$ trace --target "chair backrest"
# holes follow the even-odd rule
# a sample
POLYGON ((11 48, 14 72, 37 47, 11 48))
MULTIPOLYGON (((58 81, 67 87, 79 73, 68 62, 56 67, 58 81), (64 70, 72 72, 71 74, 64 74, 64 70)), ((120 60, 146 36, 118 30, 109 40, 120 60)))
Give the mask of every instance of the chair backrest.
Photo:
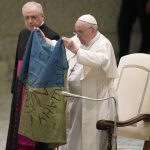
MULTIPOLYGON (((119 121, 124 121, 136 116, 140 114, 150 114, 150 55, 148 54, 143 54, 139 53, 137 54, 132 54, 122 57, 119 63, 118 70, 119 74, 119 78, 115 80, 115 84, 118 96, 119 114, 119 121)), ((150 140, 150 123, 146 123, 142 121, 142 122, 137 123, 132 126, 118 128, 118 135, 145 140, 150 140)))

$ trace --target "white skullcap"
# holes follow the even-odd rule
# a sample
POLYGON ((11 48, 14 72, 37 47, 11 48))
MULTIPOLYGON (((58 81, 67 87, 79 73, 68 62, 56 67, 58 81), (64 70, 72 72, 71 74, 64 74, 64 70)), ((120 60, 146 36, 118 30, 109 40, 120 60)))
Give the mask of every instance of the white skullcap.
POLYGON ((95 18, 91 15, 89 14, 85 14, 87 15, 83 15, 77 19, 79 20, 87 22, 91 24, 93 24, 97 25, 97 22, 95 18))

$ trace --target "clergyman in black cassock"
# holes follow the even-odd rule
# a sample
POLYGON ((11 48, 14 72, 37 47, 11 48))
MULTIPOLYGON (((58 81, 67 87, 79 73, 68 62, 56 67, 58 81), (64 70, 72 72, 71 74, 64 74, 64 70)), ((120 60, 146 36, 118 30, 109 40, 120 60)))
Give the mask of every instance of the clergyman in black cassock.
MULTIPOLYGON (((31 28, 34 27, 33 21, 37 22, 36 21, 36 18, 38 22, 42 21, 40 26, 36 25, 42 30, 46 37, 52 40, 57 40, 60 38, 58 34, 51 29, 44 23, 44 19, 39 21, 37 17, 39 17, 40 16, 36 16, 37 14, 34 16, 35 10, 32 9, 38 9, 33 7, 35 6, 33 5, 40 5, 39 3, 33 2, 28 2, 28 7, 32 6, 31 9, 33 10, 29 10, 29 14, 28 12, 26 12, 27 16, 24 15, 24 11, 23 14, 23 15, 25 18, 26 16, 25 21, 26 28, 22 30, 19 34, 16 52, 15 64, 13 74, 13 78, 11 90, 12 96, 12 101, 11 108, 9 125, 7 139, 6 146, 6 150, 20 150, 18 147, 18 132, 20 116, 20 112, 22 103, 23 89, 23 84, 18 80, 17 73, 18 62, 23 60, 21 59, 23 59, 27 44, 31 32, 31 28), (31 15, 30 12, 33 12, 31 15)), ((48 144, 46 143, 44 143, 36 142, 36 150, 49 150, 48 148, 48 144)), ((41 15, 40 17, 44 17, 40 14, 41 15)), ((29 150, 28 148, 25 150, 29 150)), ((26 2, 25 6, 27 4, 26 2)))

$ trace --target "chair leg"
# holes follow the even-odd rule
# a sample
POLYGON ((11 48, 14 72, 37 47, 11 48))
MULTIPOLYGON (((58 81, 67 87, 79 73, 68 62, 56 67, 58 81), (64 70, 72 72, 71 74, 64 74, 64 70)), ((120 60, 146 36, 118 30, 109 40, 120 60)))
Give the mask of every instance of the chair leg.
POLYGON ((108 141, 107 150, 112 150, 112 140, 113 128, 112 127, 108 127, 107 130, 108 137, 108 141))
POLYGON ((144 143, 143 150, 150 150, 150 141, 145 141, 144 143))

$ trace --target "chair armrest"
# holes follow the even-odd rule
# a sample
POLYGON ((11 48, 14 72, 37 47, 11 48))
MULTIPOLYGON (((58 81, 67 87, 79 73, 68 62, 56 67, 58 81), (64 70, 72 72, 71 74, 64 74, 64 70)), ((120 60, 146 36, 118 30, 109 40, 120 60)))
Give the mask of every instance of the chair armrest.
MULTIPOLYGON (((128 120, 124 121, 117 121, 116 123, 117 127, 123 127, 128 126, 143 120, 143 121, 148 122, 150 122, 150 114, 141 114, 139 115, 134 117, 128 120)), ((109 128, 114 128, 114 121, 108 120, 99 120, 98 122, 97 120, 96 128, 99 130, 107 130, 109 128)))

